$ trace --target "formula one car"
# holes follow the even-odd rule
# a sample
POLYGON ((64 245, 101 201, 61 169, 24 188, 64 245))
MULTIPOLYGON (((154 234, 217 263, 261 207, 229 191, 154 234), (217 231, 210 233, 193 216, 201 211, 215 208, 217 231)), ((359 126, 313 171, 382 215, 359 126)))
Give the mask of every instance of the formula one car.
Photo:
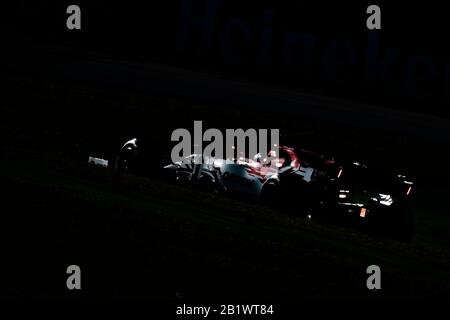
POLYGON ((295 195, 303 189, 310 189, 313 182, 326 179, 332 172, 337 170, 331 161, 324 161, 322 166, 311 167, 306 161, 301 163, 296 152, 293 148, 281 146, 278 151, 279 155, 268 155, 264 157, 260 154, 256 155, 254 159, 239 158, 235 159, 219 159, 193 154, 178 162, 167 165, 164 168, 173 180, 181 184, 190 184, 202 188, 255 200, 263 204, 273 206, 280 206, 283 198, 289 198, 290 194, 295 195), (201 161, 195 161, 197 157, 202 157, 201 161))
POLYGON ((281 210, 296 213, 315 220, 353 226, 367 231, 402 240, 410 240, 413 234, 413 216, 408 206, 408 199, 412 192, 413 183, 405 176, 400 174, 396 175, 377 171, 357 162, 339 162, 332 158, 323 156, 307 150, 296 150, 290 147, 280 146, 277 155, 272 154, 265 156, 258 154, 252 159, 241 158, 233 159, 221 159, 193 154, 178 162, 163 165, 148 155, 136 139, 132 139, 121 148, 117 162, 118 169, 145 175, 162 177, 181 185, 190 186, 209 191, 227 194, 251 201, 256 201, 260 204, 281 210))

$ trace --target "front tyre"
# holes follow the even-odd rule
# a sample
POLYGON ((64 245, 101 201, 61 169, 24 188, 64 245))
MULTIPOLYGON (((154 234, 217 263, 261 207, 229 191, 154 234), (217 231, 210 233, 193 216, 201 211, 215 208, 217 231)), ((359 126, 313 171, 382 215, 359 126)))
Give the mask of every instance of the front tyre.
POLYGON ((135 149, 133 147, 129 146, 130 147, 125 147, 120 151, 117 162, 117 169, 124 172, 129 173, 136 173, 137 169, 137 153, 135 149))

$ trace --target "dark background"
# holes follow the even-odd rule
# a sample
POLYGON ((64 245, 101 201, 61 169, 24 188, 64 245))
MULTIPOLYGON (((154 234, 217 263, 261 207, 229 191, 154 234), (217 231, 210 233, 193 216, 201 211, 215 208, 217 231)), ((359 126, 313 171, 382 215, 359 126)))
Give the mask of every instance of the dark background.
POLYGON ((24 41, 31 40, 48 41, 74 47, 95 49, 117 56, 224 73, 228 75, 282 85, 324 94, 378 103, 391 107, 447 116, 449 99, 448 49, 445 41, 446 15, 445 5, 437 4, 376 2, 382 8, 382 31, 369 31, 366 27, 366 8, 371 2, 351 2, 339 3, 271 1, 199 1, 132 2, 122 3, 108 1, 78 2, 82 9, 82 31, 72 32, 65 28, 65 8, 72 3, 61 1, 22 2, 20 15, 16 14, 18 3, 10 15, 9 30, 19 30, 25 36, 24 41), (195 27, 191 21, 207 21, 208 29, 195 27), (291 34, 289 41, 285 39, 287 33, 291 34), (285 43, 293 43, 286 50, 285 43), (215 2, 217 9, 212 9, 215 2))
POLYGON ((449 98, 449 78, 446 13, 444 4, 376 2, 382 9, 382 31, 366 30, 366 8, 371 2, 220 1, 211 23, 211 37, 183 22, 192 4, 194 19, 205 19, 206 7, 215 1, 78 1, 82 14, 82 31, 67 31, 65 9, 71 3, 64 1, 20 1, 2 6, 2 75, 0 184, 2 188, 2 274, 1 298, 138 298, 156 301, 211 303, 268 303, 325 299, 364 300, 368 301, 444 299, 449 297, 449 256, 448 163, 446 153, 450 145, 449 98), (204 128, 279 128, 285 140, 315 150, 361 159, 387 170, 400 170, 414 177, 415 189, 412 203, 417 229, 411 245, 367 236, 347 228, 310 223, 298 217, 258 207, 252 204, 181 188, 150 178, 143 178, 87 166, 89 155, 113 160, 122 143, 137 135, 146 135, 155 146, 156 158, 171 147, 170 134, 176 127, 191 128, 194 120, 204 120, 204 128), (383 271, 383 291, 369 292, 365 285, 367 265, 379 264, 383 271), (66 290, 66 266, 76 263, 82 268, 83 290, 76 292, 66 290), (240 26, 227 36, 225 30, 230 23, 240 26), (298 44, 284 48, 288 40, 298 44), (242 29, 250 35, 246 41, 242 29))

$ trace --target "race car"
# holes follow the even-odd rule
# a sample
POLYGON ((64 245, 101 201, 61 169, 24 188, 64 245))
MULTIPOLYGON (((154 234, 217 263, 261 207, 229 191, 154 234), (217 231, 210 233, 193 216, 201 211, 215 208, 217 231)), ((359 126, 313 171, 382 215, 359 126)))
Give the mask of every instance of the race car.
POLYGON ((296 151, 291 147, 280 146, 276 155, 274 149, 265 156, 258 154, 252 159, 242 157, 234 159, 220 159, 193 154, 178 162, 166 165, 164 168, 173 180, 184 185, 189 184, 204 189, 208 189, 256 200, 260 203, 273 206, 281 206, 283 198, 289 198, 290 194, 294 197, 302 188, 313 189, 308 185, 318 181, 330 179, 329 173, 335 171, 337 176, 337 169, 333 167, 333 163, 325 161, 324 165, 328 164, 328 169, 323 166, 312 167, 308 162, 300 162, 296 151))
POLYGON ((223 159, 193 154, 178 162, 172 163, 168 160, 158 160, 152 152, 147 152, 137 139, 131 139, 121 147, 117 161, 117 168, 129 172, 167 179, 181 185, 190 186, 203 190, 227 194, 277 209, 294 213, 314 220, 340 224, 401 240, 411 240, 413 233, 414 225, 412 213, 408 206, 408 200, 412 194, 413 182, 402 174, 395 175, 385 172, 381 172, 355 161, 344 162, 309 151, 280 145, 277 154, 257 155, 251 159, 242 157, 229 159, 223 159))

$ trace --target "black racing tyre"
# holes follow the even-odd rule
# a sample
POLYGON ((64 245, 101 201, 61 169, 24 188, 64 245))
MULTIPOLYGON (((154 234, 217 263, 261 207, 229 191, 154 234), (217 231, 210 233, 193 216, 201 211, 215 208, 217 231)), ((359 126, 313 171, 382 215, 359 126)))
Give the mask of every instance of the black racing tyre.
POLYGON ((198 184, 200 190, 208 192, 215 192, 217 191, 216 184, 212 177, 206 175, 202 175, 199 179, 198 184))
POLYGON ((175 181, 177 185, 185 187, 190 187, 191 185, 191 180, 188 176, 184 175, 178 175, 177 177, 176 175, 175 181))
POLYGON ((119 154, 117 164, 117 169, 128 173, 135 173, 137 170, 137 156, 136 151, 134 148, 130 147, 124 147, 119 154))
POLYGON ((271 208, 278 208, 280 204, 280 190, 279 185, 275 182, 267 182, 263 187, 259 196, 258 203, 259 205, 264 206, 271 208))

